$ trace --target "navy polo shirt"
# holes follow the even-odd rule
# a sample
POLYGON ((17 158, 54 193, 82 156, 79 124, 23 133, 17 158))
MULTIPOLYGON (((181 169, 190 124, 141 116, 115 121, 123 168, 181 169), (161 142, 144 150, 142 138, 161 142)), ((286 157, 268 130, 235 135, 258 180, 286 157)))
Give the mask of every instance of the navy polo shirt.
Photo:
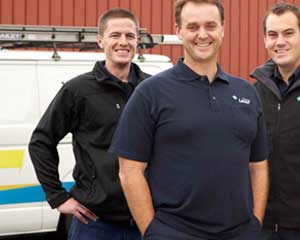
POLYGON ((258 95, 253 87, 246 81, 223 72, 220 65, 214 81, 210 85, 207 78, 195 73, 180 60, 174 67, 146 80, 138 86, 124 109, 110 150, 125 158, 147 163, 146 175, 151 192, 156 213, 155 218, 181 231, 200 237, 211 237, 222 233, 231 232, 250 221, 253 217, 252 194, 248 163, 267 159, 267 146, 265 125, 262 116, 262 109, 258 95))

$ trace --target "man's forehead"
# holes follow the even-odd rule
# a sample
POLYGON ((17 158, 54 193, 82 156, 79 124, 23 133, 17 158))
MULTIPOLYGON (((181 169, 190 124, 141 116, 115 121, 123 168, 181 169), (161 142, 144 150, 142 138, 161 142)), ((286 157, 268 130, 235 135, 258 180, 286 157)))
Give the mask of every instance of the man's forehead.
POLYGON ((214 20, 208 20, 200 21, 196 19, 194 22, 192 19, 190 20, 185 21, 186 26, 187 25, 191 25, 206 24, 216 24, 220 23, 220 21, 214 20))
POLYGON ((273 29, 280 29, 297 28, 299 23, 297 17, 291 12, 286 12, 280 15, 275 14, 271 14, 267 17, 266 22, 266 27, 267 31, 273 29))
POLYGON ((221 18, 220 13, 218 9, 215 5, 206 3, 197 3, 189 2, 184 6, 180 16, 181 18, 182 23, 188 24, 193 23, 203 23, 214 22, 219 23, 221 22, 221 18))
POLYGON ((128 31, 136 33, 137 29, 137 27, 134 21, 128 18, 112 18, 114 19, 109 19, 106 24, 104 32, 108 32, 123 31, 128 31))
POLYGON ((106 25, 117 25, 115 26, 122 25, 129 25, 127 26, 131 25, 135 27, 136 27, 136 25, 134 21, 129 18, 110 18, 112 19, 108 19, 106 25))

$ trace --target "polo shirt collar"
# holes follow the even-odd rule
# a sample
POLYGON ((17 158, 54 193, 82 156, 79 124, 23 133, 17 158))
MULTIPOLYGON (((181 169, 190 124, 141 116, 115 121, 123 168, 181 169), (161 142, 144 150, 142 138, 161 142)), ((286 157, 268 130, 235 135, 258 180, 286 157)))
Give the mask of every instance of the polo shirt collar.
POLYGON ((300 77, 300 68, 299 67, 295 70, 294 75, 294 76, 297 81, 300 77))
MULTIPOLYGON (((200 80, 198 79, 204 77, 196 73, 183 62, 184 59, 180 57, 176 65, 174 66, 175 70, 178 74, 179 77, 180 75, 180 80, 189 81, 200 80)), ((221 64, 217 64, 217 73, 215 77, 215 80, 220 80, 226 83, 230 83, 228 74, 224 72, 220 65, 221 64)))
MULTIPOLYGON (((300 77, 300 67, 298 67, 293 73, 290 77, 289 79, 289 83, 294 80, 295 81, 299 79, 300 77)), ((274 69, 273 76, 272 78, 276 81, 276 79, 279 80, 283 81, 282 78, 282 77, 279 71, 278 67, 277 65, 274 69)))

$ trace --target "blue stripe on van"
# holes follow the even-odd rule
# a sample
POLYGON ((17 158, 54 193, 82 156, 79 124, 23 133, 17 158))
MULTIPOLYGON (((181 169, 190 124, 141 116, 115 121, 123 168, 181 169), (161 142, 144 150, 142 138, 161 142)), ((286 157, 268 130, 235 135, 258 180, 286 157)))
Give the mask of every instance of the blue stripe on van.
MULTIPOLYGON (((5 190, 1 190, 0 193, 0 205, 7 204, 19 204, 24 203, 39 202, 46 201, 45 196, 45 195, 41 186, 42 185, 38 185, 36 186, 26 187, 14 189, 5 190)), ((63 182, 63 186, 69 191, 70 189, 74 184, 73 180, 72 182, 63 182)))

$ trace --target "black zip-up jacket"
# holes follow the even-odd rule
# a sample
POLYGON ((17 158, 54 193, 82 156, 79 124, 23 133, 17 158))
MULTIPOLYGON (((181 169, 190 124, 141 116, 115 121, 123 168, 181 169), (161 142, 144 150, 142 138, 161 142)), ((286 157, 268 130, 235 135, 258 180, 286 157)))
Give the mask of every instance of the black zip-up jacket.
POLYGON ((271 146, 272 146, 269 160, 270 176, 270 192, 264 221, 264 225, 270 227, 279 227, 300 229, 300 78, 296 80, 282 97, 277 86, 271 78, 274 72, 275 65, 271 60, 257 69, 250 75, 258 81, 255 84, 261 98, 271 146))
MULTIPOLYGON (((52 208, 56 208, 72 196, 102 219, 112 221, 128 221, 131 217, 129 210, 122 192, 118 176, 118 167, 117 156, 107 152, 109 147, 118 121, 122 110, 128 99, 127 95, 121 86, 106 70, 103 62, 97 62, 92 71, 78 76, 64 84, 51 103, 34 131, 29 146, 29 152, 38 178, 46 194, 47 200, 52 208), (73 173, 75 184, 69 193, 63 188, 59 179, 58 168, 59 159, 57 149, 57 144, 68 132, 72 133, 72 142, 76 163, 73 173)), ((150 76, 140 70, 136 64, 132 63, 131 68, 131 75, 135 76, 132 83, 135 86, 144 79, 150 76)))

